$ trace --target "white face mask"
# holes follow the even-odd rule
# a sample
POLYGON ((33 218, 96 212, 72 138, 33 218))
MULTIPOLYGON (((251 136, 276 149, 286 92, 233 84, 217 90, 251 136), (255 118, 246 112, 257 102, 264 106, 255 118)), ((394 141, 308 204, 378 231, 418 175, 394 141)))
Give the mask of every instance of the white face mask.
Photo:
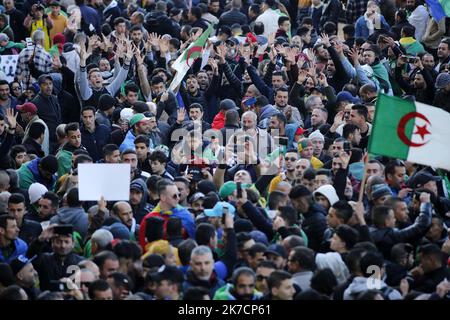
POLYGON ((276 216, 277 212, 277 210, 271 210, 267 209, 265 210, 269 218, 269 219, 273 220, 276 216))

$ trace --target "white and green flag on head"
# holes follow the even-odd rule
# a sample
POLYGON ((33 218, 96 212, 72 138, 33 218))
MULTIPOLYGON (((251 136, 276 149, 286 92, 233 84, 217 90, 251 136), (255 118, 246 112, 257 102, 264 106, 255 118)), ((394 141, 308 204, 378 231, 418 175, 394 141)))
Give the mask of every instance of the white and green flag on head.
POLYGON ((417 102, 410 101, 395 97, 380 94, 377 99, 375 116, 368 147, 369 153, 401 159, 424 165, 450 170, 450 114, 442 109, 417 102))
POLYGON ((190 68, 194 64, 195 60, 201 57, 206 43, 210 35, 213 30, 213 26, 211 23, 208 28, 202 33, 200 37, 188 46, 172 65, 172 68, 176 70, 176 74, 171 83, 169 88, 172 92, 177 88, 190 68))

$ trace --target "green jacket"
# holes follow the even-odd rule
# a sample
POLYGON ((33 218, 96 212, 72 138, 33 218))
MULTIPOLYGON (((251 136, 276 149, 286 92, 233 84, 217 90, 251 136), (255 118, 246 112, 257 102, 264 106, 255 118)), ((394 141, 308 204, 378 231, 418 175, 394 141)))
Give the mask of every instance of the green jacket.
MULTIPOLYGON (((226 284, 226 285, 218 289, 215 294, 213 298, 213 300, 223 300, 227 301, 238 300, 231 294, 230 290, 234 288, 232 284, 226 284)), ((259 300, 262 298, 263 294, 257 290, 255 289, 254 288, 253 296, 252 300, 259 300)))
POLYGON ((58 177, 62 177, 65 174, 70 173, 71 168, 72 164, 72 152, 65 150, 61 149, 57 154, 56 157, 58 161, 58 177))

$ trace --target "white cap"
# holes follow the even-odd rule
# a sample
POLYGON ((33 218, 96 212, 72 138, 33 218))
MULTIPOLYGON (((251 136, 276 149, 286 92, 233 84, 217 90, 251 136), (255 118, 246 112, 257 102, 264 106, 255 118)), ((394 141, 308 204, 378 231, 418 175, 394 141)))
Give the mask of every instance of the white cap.
POLYGON ((125 108, 121 110, 120 114, 120 118, 129 122, 132 117, 134 114, 133 109, 129 108, 125 108))
POLYGON ((324 141, 324 135, 319 131, 321 130, 315 130, 315 131, 311 133, 308 137, 310 140, 316 139, 320 139, 318 140, 324 141))
POLYGON ((29 197, 30 201, 30 204, 32 204, 38 201, 48 190, 45 186, 39 183, 34 183, 32 184, 31 184, 28 190, 29 197))

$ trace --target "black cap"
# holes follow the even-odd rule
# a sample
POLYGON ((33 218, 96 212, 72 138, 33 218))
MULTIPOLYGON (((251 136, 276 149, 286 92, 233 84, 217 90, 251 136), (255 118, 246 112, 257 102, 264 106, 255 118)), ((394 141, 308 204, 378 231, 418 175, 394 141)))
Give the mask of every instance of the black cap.
POLYGON ((225 99, 221 101, 219 107, 220 110, 226 110, 226 111, 234 109, 238 109, 235 102, 233 100, 229 99, 225 99))
POLYGON ((203 175, 200 168, 196 166, 189 166, 188 173, 188 174, 192 174, 192 181, 197 182, 203 179, 203 175))
POLYGON ((11 261, 10 266, 14 276, 16 276, 25 266, 33 261, 36 257, 37 256, 35 256, 30 259, 23 255, 19 255, 18 257, 11 261))
POLYGON ((165 280, 169 280, 175 283, 183 283, 184 281, 184 275, 182 271, 178 268, 176 266, 164 265, 159 268, 157 272, 152 275, 152 279, 157 282, 159 282, 165 280))
POLYGON ((38 80, 38 84, 40 85, 46 80, 51 80, 53 83, 53 78, 48 74, 44 74, 40 76, 39 76, 38 80))
POLYGON ((273 254, 284 258, 285 260, 288 256, 286 250, 283 245, 277 244, 271 244, 267 249, 265 252, 265 256, 267 254, 273 254))
POLYGON ((412 189, 423 187, 423 185, 431 181, 440 181, 443 179, 439 176, 434 176, 430 173, 425 171, 420 171, 413 176, 408 183, 412 189))
POLYGON ((237 46, 239 45, 239 41, 238 39, 234 37, 232 37, 228 38, 225 42, 228 44, 229 43, 234 45, 237 46))

